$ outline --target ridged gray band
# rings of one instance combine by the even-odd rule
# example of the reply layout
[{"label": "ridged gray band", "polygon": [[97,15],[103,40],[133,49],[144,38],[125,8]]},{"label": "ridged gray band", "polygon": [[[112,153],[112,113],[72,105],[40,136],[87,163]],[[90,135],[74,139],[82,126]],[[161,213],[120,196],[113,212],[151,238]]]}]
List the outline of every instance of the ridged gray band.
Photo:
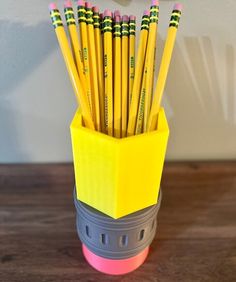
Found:
[{"label": "ridged gray band", "polygon": [[156,218],[161,202],[161,191],[159,197],[158,204],[152,206],[118,219],[114,219],[98,211],[76,199],[76,193],[74,193],[74,201],[77,213],[76,214],[76,221],[77,231],[81,241],[90,250],[97,255],[103,257],[111,259],[125,259],[136,255],[149,246],[154,238],[156,231],[157,220]]}]

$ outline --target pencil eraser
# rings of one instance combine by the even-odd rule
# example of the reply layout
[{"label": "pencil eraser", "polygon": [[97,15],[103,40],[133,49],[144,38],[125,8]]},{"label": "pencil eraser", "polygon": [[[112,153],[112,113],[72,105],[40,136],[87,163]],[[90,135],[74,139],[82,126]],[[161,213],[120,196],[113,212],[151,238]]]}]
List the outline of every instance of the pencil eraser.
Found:
[{"label": "pencil eraser", "polygon": [[112,12],[110,10],[106,9],[104,12],[104,17],[112,17]]},{"label": "pencil eraser", "polygon": [[94,13],[99,13],[99,8],[97,6],[93,6],[92,9]]},{"label": "pencil eraser", "polygon": [[85,6],[85,4],[83,0],[79,0],[77,3],[78,6]]},{"label": "pencil eraser", "polygon": [[57,9],[56,3],[50,3],[49,6],[49,10],[53,10]]},{"label": "pencil eraser", "polygon": [[173,10],[177,10],[182,11],[183,5],[180,3],[176,3],[174,6]]},{"label": "pencil eraser", "polygon": [[120,20],[120,16],[116,16],[115,15],[114,20],[116,23],[120,23],[121,19]]},{"label": "pencil eraser", "polygon": [[120,18],[120,14],[121,15],[119,10],[115,10],[114,13],[114,17],[119,16]]},{"label": "pencil eraser", "polygon": [[143,14],[143,15],[147,16],[151,15],[150,14],[149,10],[145,10]]},{"label": "pencil eraser", "polygon": [[93,8],[92,7],[92,6],[90,2],[85,2],[85,7],[89,9]]},{"label": "pencil eraser", "polygon": [[130,15],[129,20],[131,21],[135,21],[136,19],[137,18],[133,15]]},{"label": "pencil eraser", "polygon": [[129,17],[127,15],[123,15],[125,16],[122,16],[122,21],[124,22],[128,22],[129,21]]},{"label": "pencil eraser", "polygon": [[72,2],[69,0],[65,0],[64,3],[64,7],[67,8],[72,8]]},{"label": "pencil eraser", "polygon": [[158,6],[159,5],[159,1],[157,0],[152,0],[152,6]]}]

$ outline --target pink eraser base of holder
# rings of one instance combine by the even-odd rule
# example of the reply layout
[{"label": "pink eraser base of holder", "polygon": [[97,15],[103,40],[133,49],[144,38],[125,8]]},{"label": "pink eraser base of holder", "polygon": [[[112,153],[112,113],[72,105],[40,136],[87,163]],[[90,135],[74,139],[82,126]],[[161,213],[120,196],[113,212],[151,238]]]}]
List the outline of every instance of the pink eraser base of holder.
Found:
[{"label": "pink eraser base of holder", "polygon": [[99,271],[106,274],[113,275],[121,275],[126,274],[133,271],[143,264],[147,256],[149,251],[149,247],[146,248],[141,252],[137,255],[133,257],[125,259],[115,260],[109,259],[102,257],[96,255],[92,252],[83,244],[82,245],[82,249],[84,256],[89,264],[94,268]]}]

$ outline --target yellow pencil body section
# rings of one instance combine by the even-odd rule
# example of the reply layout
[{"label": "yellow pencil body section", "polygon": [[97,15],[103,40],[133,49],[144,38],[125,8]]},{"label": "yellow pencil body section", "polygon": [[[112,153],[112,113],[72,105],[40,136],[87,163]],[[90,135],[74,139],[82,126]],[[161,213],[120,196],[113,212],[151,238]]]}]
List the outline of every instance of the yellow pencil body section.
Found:
[{"label": "yellow pencil body section", "polygon": [[135,73],[133,88],[132,92],[130,108],[129,113],[129,119],[128,124],[127,135],[130,136],[134,135],[135,131],[137,115],[139,103],[140,93],[141,84],[143,72],[144,63],[146,51],[147,42],[148,36],[149,22],[149,18],[148,16],[142,21],[142,25],[141,27],[145,25],[146,27],[142,29],[141,29],[140,38],[138,51],[137,58]]},{"label": "yellow pencil body section", "polygon": [[121,136],[121,86],[122,82],[121,81],[121,39],[120,24],[116,23],[115,23],[114,30],[114,52],[114,102],[114,136],[118,138],[122,137]]},{"label": "yellow pencil body section", "polygon": [[88,101],[83,90],[83,88],[80,79],[79,79],[77,71],[69,45],[64,28],[65,27],[60,26],[55,29],[55,30],[60,47],[66,64],[67,68],[72,84],[75,93],[82,110],[83,117],[86,128],[87,127],[91,129],[95,129],[94,124],[92,120],[89,106]]},{"label": "yellow pencil body section", "polygon": [[148,121],[147,130],[150,131],[155,130],[157,123],[158,114],[163,93],[167,76],[173,50],[177,29],[174,27],[169,27],[166,41],[162,58],[159,73],[155,91]]},{"label": "yellow pencil body section", "polygon": [[139,106],[138,111],[136,125],[135,135],[140,134],[143,132],[143,128],[144,118],[143,119],[144,113],[144,109],[146,93],[146,86],[145,88],[147,77],[147,72],[144,71],[143,75],[141,91],[140,96]]},{"label": "yellow pencil body section", "polygon": [[154,60],[155,54],[154,55],[155,50],[156,38],[157,30],[155,22],[154,24],[150,24],[149,36],[151,36],[150,41],[148,40],[147,52],[145,66],[146,77],[147,77],[145,85],[146,90],[144,106],[144,111],[143,120],[144,118],[143,125],[143,132],[146,132],[147,128],[147,121],[149,116],[150,110],[150,106],[152,90],[153,69],[154,64]]},{"label": "yellow pencil body section", "polygon": [[94,106],[95,124],[95,128],[99,131],[101,131],[100,118],[100,114],[99,95],[98,85],[97,74],[97,69],[96,52],[95,48],[94,29],[93,24],[88,23],[87,25],[88,35],[89,50],[90,76],[91,86],[92,90]]},{"label": "yellow pencil body section", "polygon": [[83,53],[82,51],[83,57],[84,69],[85,79],[87,87],[87,94],[90,104],[90,108],[91,106],[93,120],[95,120],[94,103],[94,101],[92,97],[92,91],[90,79],[90,72],[88,48],[87,26],[86,22],[79,22],[80,34],[81,38],[81,42]]},{"label": "yellow pencil body section", "polygon": [[161,110],[158,122],[158,127],[156,131],[128,138],[122,138],[118,139],[104,134],[84,128],[81,124],[81,114],[77,112],[71,124],[71,133],[74,163],[77,198],[81,201],[106,214],[114,218],[119,218],[147,207],[156,204],[160,187],[160,183],[169,132],[164,110]]},{"label": "yellow pencil body section", "polygon": [[129,38],[129,92],[128,109],[128,113],[129,111],[130,105],[132,93],[133,86],[135,73],[135,21],[130,21],[129,25],[130,30],[129,33],[130,33]]},{"label": "yellow pencil body section", "polygon": [[113,75],[112,54],[112,21],[110,17],[105,17],[103,23],[104,21],[104,29],[103,27],[104,33],[104,70],[105,92],[105,117],[106,133],[108,133],[108,135],[113,136]]},{"label": "yellow pencil body section", "polygon": [[147,130],[150,131],[156,130],[155,129],[157,125],[157,121],[160,108],[161,101],[165,85],[169,67],[173,50],[176,37],[177,29],[179,25],[180,15],[181,17],[181,11],[182,7],[181,4],[176,4],[173,9],[170,21],[167,37],[165,44],[161,62],[159,73],[156,86],[155,92],[153,98],[151,109],[148,121]]},{"label": "yellow pencil body section", "polygon": [[96,52],[97,64],[97,71],[98,83],[99,93],[100,113],[100,118],[101,128],[102,132],[105,132],[105,115],[104,96],[104,77],[103,72],[104,74],[103,67],[103,58],[102,43],[102,39],[101,32],[100,28],[96,28],[94,29],[95,39]]},{"label": "yellow pencil body section", "polygon": [[72,24],[68,26],[69,34],[71,43],[73,50],[73,51],[75,58],[77,68],[81,82],[85,88],[85,77],[83,67],[83,63],[81,59],[81,50],[79,42],[79,39],[76,27],[76,25],[72,25]]},{"label": "yellow pencil body section", "polygon": [[128,36],[123,36],[122,39],[122,137],[125,137],[127,133],[127,129],[128,107],[128,47],[129,45],[128,40]]}]

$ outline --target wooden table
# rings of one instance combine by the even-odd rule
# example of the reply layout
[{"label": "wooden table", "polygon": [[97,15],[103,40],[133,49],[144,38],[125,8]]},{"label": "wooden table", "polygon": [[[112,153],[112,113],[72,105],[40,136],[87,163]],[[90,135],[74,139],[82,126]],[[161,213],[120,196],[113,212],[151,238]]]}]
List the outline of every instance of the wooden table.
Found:
[{"label": "wooden table", "polygon": [[236,281],[236,162],[228,162],[226,163],[166,163],[162,182],[163,200],[160,212],[158,216],[158,228],[157,235],[152,245],[150,254],[144,265],[134,272],[125,276],[112,277],[97,272],[86,263],[81,251],[81,245],[75,230],[75,214],[72,197],[72,192],[74,183],[73,168],[71,164],[51,165],[0,165],[0,282],[17,281],[23,282],[52,281],[133,281],[137,282],[148,281],[209,281],[220,282],[227,281],[231,282]]}]

